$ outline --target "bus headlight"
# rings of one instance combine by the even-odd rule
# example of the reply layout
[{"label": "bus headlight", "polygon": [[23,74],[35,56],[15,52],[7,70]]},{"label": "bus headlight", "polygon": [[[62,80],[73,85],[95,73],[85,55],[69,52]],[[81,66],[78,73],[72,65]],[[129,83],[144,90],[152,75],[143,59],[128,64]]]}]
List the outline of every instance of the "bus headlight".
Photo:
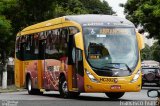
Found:
[{"label": "bus headlight", "polygon": [[135,75],[131,81],[132,83],[137,81],[140,76],[141,70],[139,70]]},{"label": "bus headlight", "polygon": [[90,72],[86,70],[86,73],[89,78],[92,82],[94,82],[98,83],[99,82]]}]

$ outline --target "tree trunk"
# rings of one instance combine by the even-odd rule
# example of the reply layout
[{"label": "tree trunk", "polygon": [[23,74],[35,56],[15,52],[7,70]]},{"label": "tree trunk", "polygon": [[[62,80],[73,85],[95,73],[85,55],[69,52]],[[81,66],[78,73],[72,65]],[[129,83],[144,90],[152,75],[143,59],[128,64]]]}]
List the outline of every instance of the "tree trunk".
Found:
[{"label": "tree trunk", "polygon": [[2,89],[6,89],[7,87],[7,59],[6,52],[5,49],[2,53],[2,63],[3,67],[2,65],[3,72],[2,76],[3,74],[2,79]]},{"label": "tree trunk", "polygon": [[7,64],[3,66],[5,68],[2,68],[6,70],[3,70],[2,85],[2,89],[6,89],[7,87]]}]

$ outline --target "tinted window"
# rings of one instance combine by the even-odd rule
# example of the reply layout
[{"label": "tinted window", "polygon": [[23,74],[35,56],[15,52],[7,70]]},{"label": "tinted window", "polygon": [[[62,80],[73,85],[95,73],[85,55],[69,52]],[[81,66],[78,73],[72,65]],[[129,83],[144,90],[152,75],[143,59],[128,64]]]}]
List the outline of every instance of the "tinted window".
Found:
[{"label": "tinted window", "polygon": [[46,31],[41,32],[32,34],[19,37],[16,38],[16,47],[15,49],[16,53],[16,57],[21,60],[29,60],[46,59],[60,59],[60,58],[68,56],[68,49],[69,35],[73,35],[77,33],[78,31],[78,29],[74,27],[65,27],[67,28],[63,28]]},{"label": "tinted window", "polygon": [[57,29],[55,30],[48,31],[48,34],[46,42],[46,51],[45,49],[46,56],[45,54],[46,59],[54,59],[52,58],[57,59],[59,58],[59,38],[60,32],[59,31],[61,30]]}]

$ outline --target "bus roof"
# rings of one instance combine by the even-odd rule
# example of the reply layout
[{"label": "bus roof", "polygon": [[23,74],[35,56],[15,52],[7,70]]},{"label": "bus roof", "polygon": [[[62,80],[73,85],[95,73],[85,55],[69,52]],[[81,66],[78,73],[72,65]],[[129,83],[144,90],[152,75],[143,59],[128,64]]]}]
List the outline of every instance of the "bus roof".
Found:
[{"label": "bus roof", "polygon": [[90,14],[87,14],[83,15],[76,15],[66,16],[65,15],[66,19],[77,22],[78,23],[82,25],[85,24],[90,23],[88,24],[93,23],[116,23],[116,25],[120,25],[120,24],[129,26],[134,27],[134,24],[126,19],[125,18],[121,18],[117,16],[109,15],[102,15]]},{"label": "bus roof", "polygon": [[119,24],[127,26],[134,27],[133,23],[132,23],[126,19],[125,18],[121,18],[117,16],[107,15],[100,15],[90,14],[86,14],[84,15],[73,15],[65,16],[49,20],[36,24],[30,26],[23,29],[21,32],[23,32],[36,29],[45,27],[59,24],[66,21],[74,21],[82,25],[87,24],[93,24],[97,23],[97,25],[100,23],[117,23],[114,25],[121,25]]},{"label": "bus roof", "polygon": [[58,17],[60,18],[56,18],[42,22],[29,26],[23,29],[22,32],[28,31],[31,30],[45,27],[58,24],[62,23],[62,20],[65,18],[63,17]]}]

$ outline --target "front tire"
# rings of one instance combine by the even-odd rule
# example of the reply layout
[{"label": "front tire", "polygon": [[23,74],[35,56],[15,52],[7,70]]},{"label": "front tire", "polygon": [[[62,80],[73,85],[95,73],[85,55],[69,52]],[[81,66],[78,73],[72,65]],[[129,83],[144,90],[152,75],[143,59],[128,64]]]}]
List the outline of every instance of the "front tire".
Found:
[{"label": "front tire", "polygon": [[126,92],[108,92],[104,94],[107,94],[105,95],[112,99],[118,99],[122,97],[125,93]]},{"label": "front tire", "polygon": [[59,83],[59,89],[60,95],[64,98],[74,98],[79,96],[81,94],[78,92],[70,92],[68,91],[67,82],[65,78],[66,77],[61,77]]}]

